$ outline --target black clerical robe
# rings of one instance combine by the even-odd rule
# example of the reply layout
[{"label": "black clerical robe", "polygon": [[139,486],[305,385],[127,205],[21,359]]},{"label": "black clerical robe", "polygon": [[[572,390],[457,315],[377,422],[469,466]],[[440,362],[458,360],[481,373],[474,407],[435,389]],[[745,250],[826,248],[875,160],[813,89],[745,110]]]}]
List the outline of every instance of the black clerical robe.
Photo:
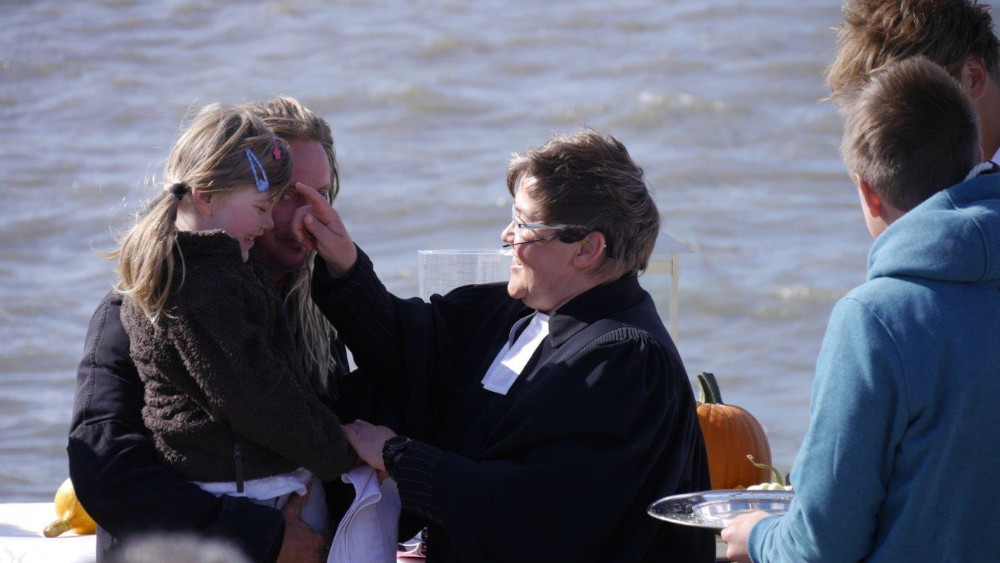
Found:
[{"label": "black clerical robe", "polygon": [[710,532],[663,523],[646,514],[648,504],[666,495],[710,489],[707,460],[692,390],[681,360],[649,296],[631,275],[581,294],[550,316],[549,333],[509,391],[503,395],[484,389],[480,380],[507,340],[514,322],[534,311],[508,296],[503,283],[463,287],[427,302],[392,297],[377,278],[368,257],[360,250],[358,263],[345,279],[332,280],[318,262],[313,292],[316,302],[331,319],[366,375],[378,379],[385,400],[380,421],[415,439],[398,459],[395,475],[405,510],[429,522],[429,561],[672,561],[714,561],[714,539]]}]

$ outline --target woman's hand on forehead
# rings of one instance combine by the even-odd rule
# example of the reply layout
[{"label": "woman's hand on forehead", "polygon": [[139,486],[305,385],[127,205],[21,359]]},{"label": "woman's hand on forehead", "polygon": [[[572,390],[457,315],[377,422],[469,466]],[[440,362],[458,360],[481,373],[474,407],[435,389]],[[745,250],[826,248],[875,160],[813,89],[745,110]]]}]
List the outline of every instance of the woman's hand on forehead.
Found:
[{"label": "woman's hand on forehead", "polygon": [[335,276],[347,273],[354,265],[357,259],[357,250],[338,213],[322,195],[310,186],[299,182],[294,187],[307,203],[296,210],[292,220],[291,231],[299,242],[304,246],[319,253],[326,262],[331,274]]}]

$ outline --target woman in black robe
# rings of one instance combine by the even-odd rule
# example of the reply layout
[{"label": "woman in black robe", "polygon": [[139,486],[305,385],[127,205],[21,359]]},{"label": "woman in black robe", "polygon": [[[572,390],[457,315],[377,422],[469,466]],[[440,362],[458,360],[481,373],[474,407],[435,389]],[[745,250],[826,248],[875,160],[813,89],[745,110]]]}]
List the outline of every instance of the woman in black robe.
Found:
[{"label": "woman in black robe", "polygon": [[428,523],[429,561],[714,561],[712,533],[658,522],[645,513],[650,502],[667,495],[710,489],[708,468],[692,390],[678,353],[638,275],[646,268],[659,228],[659,215],[638,167],[618,140],[589,130],[555,139],[511,160],[506,183],[514,201],[512,220],[501,236],[513,253],[510,283],[462,287],[426,302],[400,299],[390,294],[375,275],[370,259],[353,244],[336,212],[302,185],[298,187],[314,205],[301,211],[297,232],[320,252],[313,287],[314,300],[335,323],[358,365],[384,389],[386,427],[359,421],[345,428],[360,457],[396,480],[405,511]]}]

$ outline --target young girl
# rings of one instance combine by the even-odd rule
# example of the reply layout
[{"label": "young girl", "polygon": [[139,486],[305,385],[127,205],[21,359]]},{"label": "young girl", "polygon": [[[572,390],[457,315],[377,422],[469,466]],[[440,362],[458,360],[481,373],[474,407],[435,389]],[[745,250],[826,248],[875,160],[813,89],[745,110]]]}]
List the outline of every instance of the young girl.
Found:
[{"label": "young girl", "polygon": [[[292,492],[303,492],[310,481],[335,479],[360,463],[333,412],[320,401],[303,370],[282,305],[261,268],[248,256],[256,238],[272,226],[271,207],[289,185],[292,166],[287,144],[273,135],[263,122],[243,108],[214,104],[202,109],[171,151],[165,171],[165,187],[155,196],[113,254],[119,259],[117,291],[125,296],[120,315],[130,339],[130,352],[146,388],[143,418],[164,461],[204,488],[216,494],[244,495],[279,508]],[[328,530],[322,492],[312,495],[302,517],[320,532]]]}]

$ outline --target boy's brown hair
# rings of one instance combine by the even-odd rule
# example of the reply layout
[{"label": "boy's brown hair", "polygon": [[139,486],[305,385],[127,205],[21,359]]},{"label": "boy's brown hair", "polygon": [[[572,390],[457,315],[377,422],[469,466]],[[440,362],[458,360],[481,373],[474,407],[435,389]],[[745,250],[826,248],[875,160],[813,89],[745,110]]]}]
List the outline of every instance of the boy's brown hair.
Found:
[{"label": "boy's brown hair", "polygon": [[977,116],[970,100],[958,83],[940,67],[921,56],[895,62],[874,73],[845,112],[847,117],[841,150],[848,171],[866,182],[886,201],[901,211],[909,211],[937,192],[960,182],[980,160],[979,134]]}]

